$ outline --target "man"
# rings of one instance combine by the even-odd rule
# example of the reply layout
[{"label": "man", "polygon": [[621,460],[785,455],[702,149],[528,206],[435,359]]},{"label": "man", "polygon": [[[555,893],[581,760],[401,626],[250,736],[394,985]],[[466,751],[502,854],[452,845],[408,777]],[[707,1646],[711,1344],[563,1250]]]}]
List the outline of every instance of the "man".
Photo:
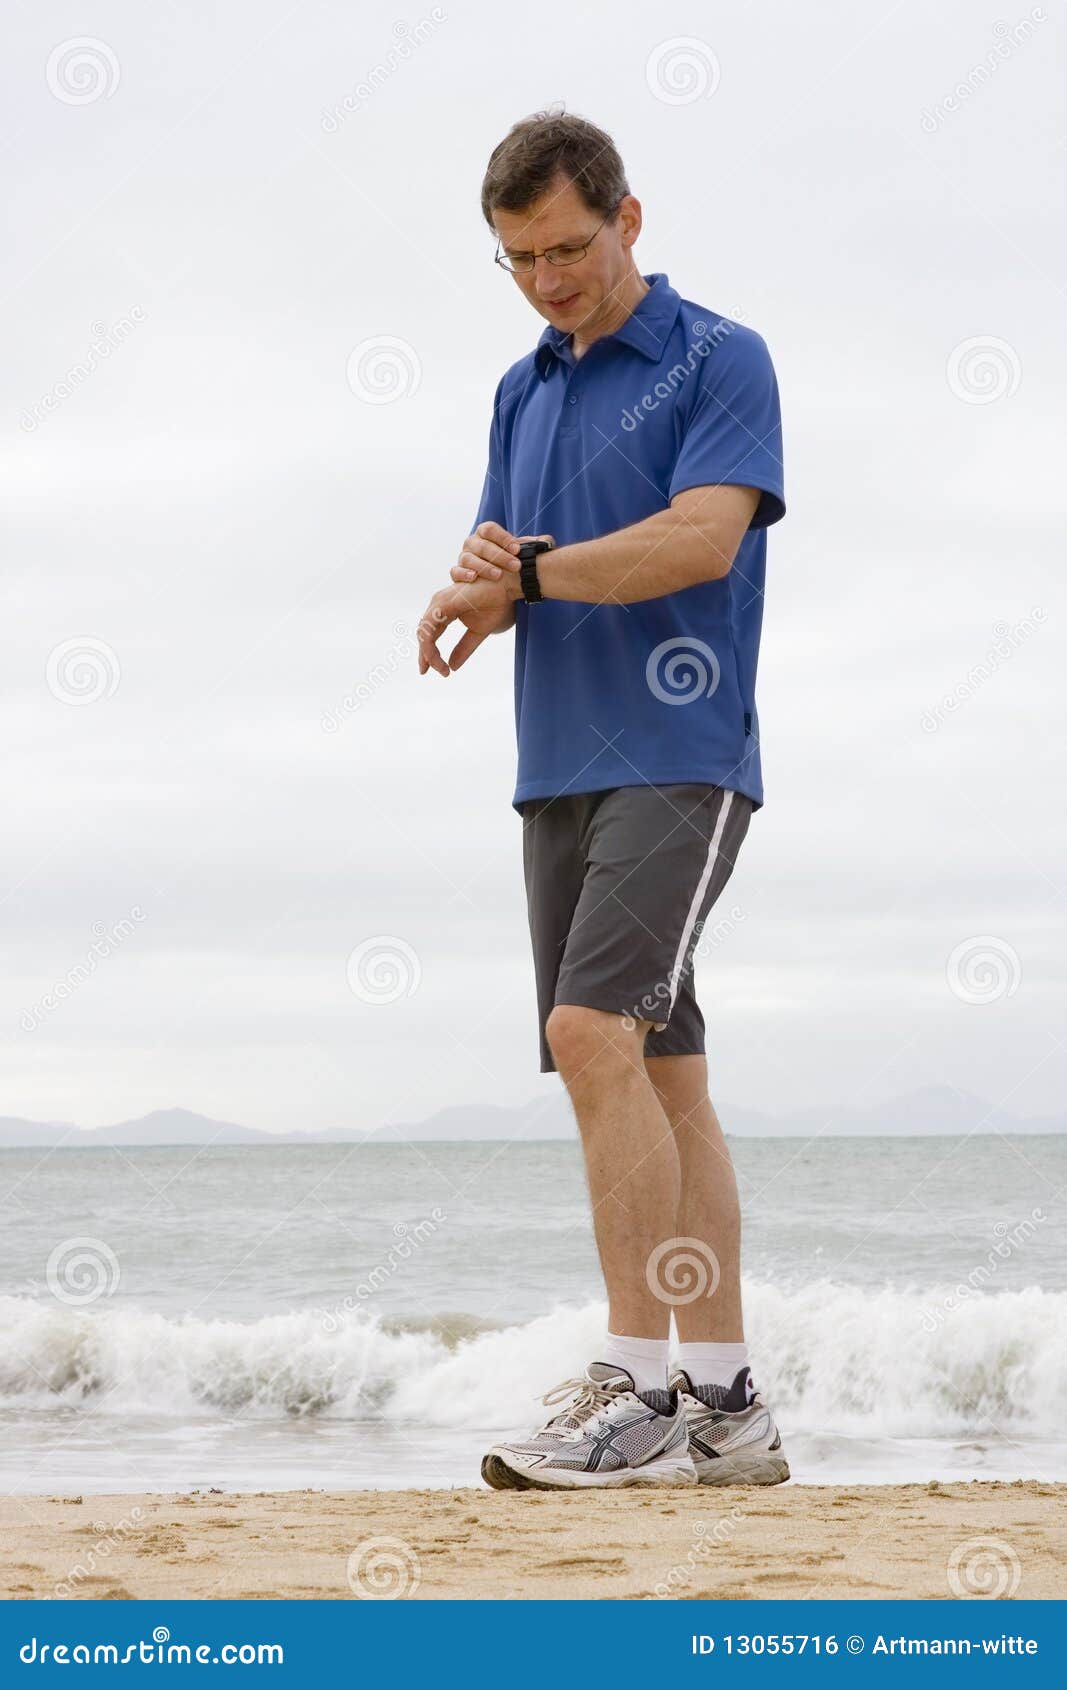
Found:
[{"label": "man", "polygon": [[[609,1306],[609,1334],[584,1375],[547,1394],[557,1411],[532,1439],[497,1444],[484,1458],[482,1476],[496,1488],[781,1482],[789,1473],[773,1418],[753,1388],[741,1320],[738,1195],[726,1143],[708,1095],[703,1022],[692,988],[693,957],[706,916],[723,888],[762,791],[754,686],[761,620],[766,527],[784,514],[778,393],[766,346],[755,333],[679,297],[664,274],[641,275],[632,256],[643,218],[610,137],[573,115],[540,113],[516,125],[492,154],[482,191],[483,215],[498,239],[497,261],[547,324],[535,351],[512,365],[497,387],[485,483],[472,534],[420,624],[420,673],[457,671],[489,634],[514,627],[518,778],[513,804],[523,818],[524,865],[541,1027],[541,1071],[560,1071],[578,1119]],[[466,628],[446,663],[436,643],[455,620]],[[675,1374],[667,1378],[671,1308],[680,1340]]]}]

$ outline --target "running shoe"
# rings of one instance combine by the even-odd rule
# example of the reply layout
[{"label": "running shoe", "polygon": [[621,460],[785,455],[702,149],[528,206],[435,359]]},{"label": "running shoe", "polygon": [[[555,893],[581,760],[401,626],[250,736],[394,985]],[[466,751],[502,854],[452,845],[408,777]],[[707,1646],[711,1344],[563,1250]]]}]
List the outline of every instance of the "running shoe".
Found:
[{"label": "running shoe", "polygon": [[594,1361],[581,1378],[569,1379],[542,1398],[546,1405],[565,1403],[529,1440],[497,1443],[483,1458],[481,1477],[494,1489],[574,1489],[643,1486],[694,1485],[697,1475],[689,1451],[689,1435],[686,1417],[677,1393],[671,1390],[636,1391],[632,1376],[623,1368]]},{"label": "running shoe", "polygon": [[772,1416],[761,1396],[752,1387],[748,1367],[741,1369],[730,1386],[693,1385],[684,1370],[671,1375],[670,1389],[677,1392],[688,1422],[689,1449],[700,1485],[773,1485],[789,1480],[790,1470],[782,1448],[782,1439]]}]

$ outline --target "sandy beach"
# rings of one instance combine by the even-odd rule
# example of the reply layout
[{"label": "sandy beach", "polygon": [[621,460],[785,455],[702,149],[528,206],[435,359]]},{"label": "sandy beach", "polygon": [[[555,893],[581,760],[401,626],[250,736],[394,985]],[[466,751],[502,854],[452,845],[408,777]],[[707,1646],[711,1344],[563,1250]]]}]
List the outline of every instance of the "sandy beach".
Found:
[{"label": "sandy beach", "polygon": [[786,1488],[767,1491],[711,1490],[603,1493],[591,1496],[463,1490],[7,1497],[0,1504],[0,1592],[4,1597],[209,1598],[610,1598],[948,1598],[963,1595],[1053,1599],[1067,1594],[1067,1486],[1034,1482]]}]

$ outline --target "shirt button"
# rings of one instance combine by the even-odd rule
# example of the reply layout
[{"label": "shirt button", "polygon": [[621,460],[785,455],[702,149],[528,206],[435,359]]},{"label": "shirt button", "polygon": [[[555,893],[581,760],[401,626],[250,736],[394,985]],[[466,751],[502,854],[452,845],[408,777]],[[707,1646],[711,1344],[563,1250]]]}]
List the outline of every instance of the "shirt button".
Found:
[{"label": "shirt button", "polygon": [[569,402],[572,406],[577,403],[577,397],[573,395],[569,397]]}]

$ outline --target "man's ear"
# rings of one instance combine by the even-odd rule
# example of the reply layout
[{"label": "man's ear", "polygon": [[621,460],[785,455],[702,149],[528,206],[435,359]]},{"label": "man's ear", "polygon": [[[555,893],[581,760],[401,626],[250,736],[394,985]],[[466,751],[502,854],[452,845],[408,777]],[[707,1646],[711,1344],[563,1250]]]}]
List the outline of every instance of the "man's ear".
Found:
[{"label": "man's ear", "polygon": [[622,225],[621,237],[623,246],[628,248],[634,244],[642,229],[642,209],[637,197],[628,194],[620,203],[618,214]]}]

